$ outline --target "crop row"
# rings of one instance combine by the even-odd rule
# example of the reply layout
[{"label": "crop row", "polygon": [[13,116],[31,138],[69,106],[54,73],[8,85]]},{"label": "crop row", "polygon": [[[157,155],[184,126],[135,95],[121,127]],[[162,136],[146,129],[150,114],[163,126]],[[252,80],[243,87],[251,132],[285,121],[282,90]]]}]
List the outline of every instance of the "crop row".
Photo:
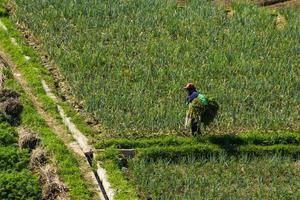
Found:
[{"label": "crop row", "polygon": [[242,4],[233,4],[234,16],[229,18],[223,8],[218,8],[210,1],[191,0],[185,8],[178,8],[175,1],[154,0],[150,2],[145,0],[129,1],[90,1],[56,0],[50,1],[16,0],[17,7],[16,16],[40,39],[51,58],[57,63],[69,84],[76,99],[85,104],[85,109],[98,118],[105,129],[116,134],[130,133],[140,134],[182,131],[185,112],[185,93],[181,87],[187,82],[194,82],[201,92],[214,97],[221,107],[219,115],[209,131],[219,132],[236,131],[248,129],[282,129],[297,130],[299,126],[299,80],[300,14],[292,10],[284,10],[281,14],[288,20],[283,30],[277,30],[275,25],[276,19],[268,10]]}]

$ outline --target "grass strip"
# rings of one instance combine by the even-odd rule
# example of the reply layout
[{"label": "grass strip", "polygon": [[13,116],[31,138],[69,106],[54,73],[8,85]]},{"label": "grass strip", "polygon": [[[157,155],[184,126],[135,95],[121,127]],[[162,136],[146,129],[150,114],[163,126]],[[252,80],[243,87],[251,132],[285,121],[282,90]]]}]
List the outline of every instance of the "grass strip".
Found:
[{"label": "grass strip", "polygon": [[129,139],[120,139],[122,138],[104,140],[94,146],[99,149],[103,149],[111,147],[122,149],[141,148],[145,148],[153,146],[170,146],[193,145],[201,143],[216,144],[223,146],[226,145],[243,145],[247,144],[264,145],[287,144],[300,144],[300,134],[297,132],[277,132],[267,133],[250,132],[246,133],[243,133],[239,135],[212,135],[200,136],[196,138],[170,136],[155,138],[151,138]]},{"label": "grass strip", "polygon": [[290,156],[299,157],[300,153],[300,145],[291,145],[279,144],[277,145],[264,146],[258,145],[243,145],[238,147],[237,151],[238,153],[247,154],[258,156],[268,155],[271,154],[275,154],[285,156],[285,155]]},{"label": "grass strip", "polygon": [[95,145],[95,148],[102,149],[104,149],[110,147],[115,147],[120,149],[143,148],[153,146],[176,146],[186,144],[190,144],[195,142],[197,141],[192,138],[171,136],[164,136],[166,137],[153,138],[149,138],[129,139],[121,139],[123,138],[109,139],[103,140],[99,143]]},{"label": "grass strip", "polygon": [[151,159],[157,160],[166,158],[170,159],[174,159],[174,160],[179,158],[193,155],[194,156],[203,156],[210,155],[210,156],[215,154],[217,155],[225,152],[225,150],[216,145],[208,144],[198,144],[196,145],[187,145],[175,147],[172,146],[168,147],[153,147],[137,149],[137,152],[136,157],[139,159],[143,158],[144,159],[148,160],[146,159],[153,160]]},{"label": "grass strip", "polygon": [[126,177],[125,177],[120,164],[120,160],[122,160],[117,149],[111,148],[110,148],[105,151],[101,153],[97,154],[96,160],[98,160],[101,162],[101,166],[105,168],[108,176],[108,179],[113,188],[119,188],[116,192],[115,199],[118,200],[125,200],[130,199],[134,200],[138,199],[136,191],[134,187],[134,184]]},{"label": "grass strip", "polygon": [[136,200],[138,199],[135,188],[134,188],[133,184],[129,180],[125,179],[123,172],[120,169],[118,165],[115,161],[116,160],[105,160],[100,164],[106,169],[109,181],[113,188],[118,188],[118,189],[114,198],[116,200],[128,200],[128,199],[132,200]]},{"label": "grass strip", "polygon": [[258,145],[252,145],[230,146],[224,147],[222,148],[216,145],[206,144],[199,144],[197,145],[192,145],[176,147],[153,147],[142,149],[137,149],[137,158],[150,159],[156,160],[161,159],[166,159],[164,158],[175,160],[179,158],[190,156],[200,157],[204,156],[219,155],[221,154],[238,155],[236,156],[246,154],[258,156],[269,154],[279,154],[295,156],[300,156],[300,145],[281,145],[283,144],[266,146]]}]

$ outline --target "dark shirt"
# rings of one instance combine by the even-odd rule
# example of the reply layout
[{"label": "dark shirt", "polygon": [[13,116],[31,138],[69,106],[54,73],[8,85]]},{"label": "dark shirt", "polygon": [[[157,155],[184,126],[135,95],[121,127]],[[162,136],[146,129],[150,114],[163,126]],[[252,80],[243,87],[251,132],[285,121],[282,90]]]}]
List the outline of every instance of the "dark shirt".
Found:
[{"label": "dark shirt", "polygon": [[193,92],[192,90],[187,98],[187,102],[190,103],[196,98],[197,98],[199,94],[195,89]]}]

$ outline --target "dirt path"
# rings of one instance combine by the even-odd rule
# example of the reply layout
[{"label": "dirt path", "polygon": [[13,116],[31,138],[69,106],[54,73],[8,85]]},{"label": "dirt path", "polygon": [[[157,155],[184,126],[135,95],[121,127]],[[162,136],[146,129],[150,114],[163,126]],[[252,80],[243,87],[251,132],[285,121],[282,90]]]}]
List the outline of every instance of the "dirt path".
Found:
[{"label": "dirt path", "polygon": [[81,172],[81,173],[85,180],[89,183],[94,183],[90,189],[90,190],[95,192],[99,195],[93,197],[93,199],[106,199],[102,194],[99,188],[97,180],[94,177],[93,172],[91,168],[86,160],[84,155],[79,145],[75,142],[65,126],[57,121],[57,120],[50,115],[44,110],[42,105],[37,98],[33,93],[31,88],[16,67],[14,63],[12,63],[8,57],[0,49],[0,58],[4,65],[8,67],[11,71],[14,77],[24,90],[29,97],[38,113],[45,121],[55,134],[57,134],[64,143],[72,152],[76,153],[77,156],[75,156],[78,162]]}]

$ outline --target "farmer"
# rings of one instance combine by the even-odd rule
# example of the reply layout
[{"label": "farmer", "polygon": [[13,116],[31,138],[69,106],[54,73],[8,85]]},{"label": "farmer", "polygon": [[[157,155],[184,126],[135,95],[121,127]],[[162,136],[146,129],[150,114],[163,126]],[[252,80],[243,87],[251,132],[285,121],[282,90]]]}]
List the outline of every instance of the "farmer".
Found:
[{"label": "farmer", "polygon": [[201,117],[204,111],[205,111],[205,107],[208,103],[208,102],[205,96],[199,93],[193,83],[189,83],[183,88],[187,90],[188,95],[187,99],[188,109],[186,118],[185,127],[190,126],[191,128],[192,135],[201,134],[200,125],[201,121]]}]

